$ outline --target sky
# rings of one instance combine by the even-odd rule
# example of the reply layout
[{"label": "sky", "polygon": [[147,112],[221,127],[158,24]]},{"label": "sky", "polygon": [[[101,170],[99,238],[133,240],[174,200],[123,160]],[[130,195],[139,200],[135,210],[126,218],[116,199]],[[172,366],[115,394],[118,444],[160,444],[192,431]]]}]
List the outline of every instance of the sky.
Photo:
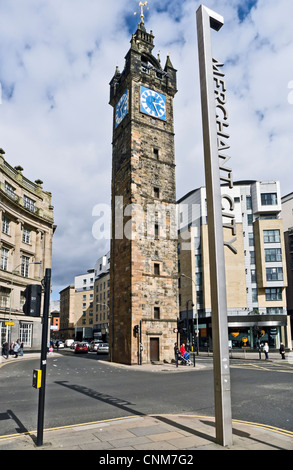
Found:
[{"label": "sky", "polygon": [[[140,8],[136,0],[0,0],[0,147],[5,150],[5,158],[11,166],[22,165],[24,175],[31,180],[42,179],[44,190],[51,192],[56,230],[53,239],[52,268],[52,299],[57,300],[61,290],[74,282],[74,276],[87,272],[109,249],[110,243],[106,235],[98,234],[95,229],[102,207],[109,208],[111,196],[112,130],[113,109],[109,104],[109,84],[117,66],[123,71],[125,54],[129,51],[131,35],[136,31],[139,22]],[[293,36],[292,28],[293,0],[206,0],[203,4],[224,17],[225,23],[219,32],[211,31],[213,56],[224,64],[229,122],[231,166],[234,181],[249,179],[263,181],[280,180],[282,196],[292,192],[293,118]],[[154,55],[160,54],[163,66],[168,54],[177,72],[177,94],[174,100],[176,180],[177,200],[193,189],[205,185],[196,22],[196,12],[201,2],[194,0],[149,0],[145,13],[145,26],[148,31],[152,30],[155,37]]]}]

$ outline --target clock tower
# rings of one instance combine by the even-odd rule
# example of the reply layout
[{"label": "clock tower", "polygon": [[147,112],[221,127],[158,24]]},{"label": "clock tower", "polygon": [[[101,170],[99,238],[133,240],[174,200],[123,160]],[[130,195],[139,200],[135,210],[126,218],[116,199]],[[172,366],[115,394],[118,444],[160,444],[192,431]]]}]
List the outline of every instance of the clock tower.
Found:
[{"label": "clock tower", "polygon": [[163,69],[159,56],[155,57],[152,53],[154,46],[154,35],[146,31],[142,14],[141,22],[131,40],[131,46],[125,58],[125,68],[120,74],[118,66],[110,83],[110,104],[113,108],[112,199],[112,231],[111,250],[109,331],[110,355],[112,361],[128,364],[138,364],[164,360],[170,362],[174,357],[174,347],[178,314],[177,241],[175,174],[173,110],[173,99],[176,93],[176,72],[168,56]]}]

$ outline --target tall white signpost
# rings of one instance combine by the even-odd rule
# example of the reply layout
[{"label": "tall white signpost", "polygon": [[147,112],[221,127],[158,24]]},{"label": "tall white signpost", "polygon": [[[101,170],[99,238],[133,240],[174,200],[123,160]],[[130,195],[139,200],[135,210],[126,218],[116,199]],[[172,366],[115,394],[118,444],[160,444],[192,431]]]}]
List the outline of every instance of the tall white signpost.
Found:
[{"label": "tall white signpost", "polygon": [[[223,446],[232,445],[232,427],[230,375],[228,339],[227,305],[224,245],[233,252],[237,253],[234,244],[236,240],[236,225],[233,213],[234,203],[230,195],[221,195],[221,181],[227,183],[229,188],[233,188],[232,170],[226,166],[228,160],[227,151],[229,147],[227,140],[228,115],[226,109],[226,87],[222,70],[222,64],[212,57],[211,36],[211,29],[219,31],[224,23],[224,18],[202,5],[197,9],[197,25],[200,77],[203,133],[208,222],[210,273],[213,347],[214,373],[215,416],[216,422],[216,442]],[[224,241],[223,227],[231,228],[231,236],[228,241]],[[229,212],[223,212],[223,206],[227,206],[228,201]]]}]

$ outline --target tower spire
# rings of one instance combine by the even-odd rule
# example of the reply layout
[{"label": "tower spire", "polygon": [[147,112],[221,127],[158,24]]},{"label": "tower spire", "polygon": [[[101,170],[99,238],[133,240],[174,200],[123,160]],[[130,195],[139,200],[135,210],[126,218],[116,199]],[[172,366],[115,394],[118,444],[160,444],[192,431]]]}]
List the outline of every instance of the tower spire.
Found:
[{"label": "tower spire", "polygon": [[[139,6],[141,10],[140,19],[141,17],[141,25],[144,25],[144,6],[145,8],[148,4],[148,2],[147,1],[141,2],[140,0],[139,5]],[[136,12],[133,14],[135,15],[138,13]]]}]

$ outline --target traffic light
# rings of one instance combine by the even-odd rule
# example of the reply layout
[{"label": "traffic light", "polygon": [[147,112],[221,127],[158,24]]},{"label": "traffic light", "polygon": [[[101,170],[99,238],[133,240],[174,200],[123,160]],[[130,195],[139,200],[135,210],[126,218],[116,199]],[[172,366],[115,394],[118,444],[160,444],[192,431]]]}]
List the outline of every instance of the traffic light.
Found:
[{"label": "traffic light", "polygon": [[187,320],[186,318],[184,319],[177,319],[177,328],[179,333],[181,334],[185,334],[187,330]]},{"label": "traffic light", "polygon": [[25,302],[23,306],[23,312],[28,316],[39,317],[40,315],[41,299],[41,293],[42,289],[41,285],[28,285],[25,290],[24,292]]},{"label": "traffic light", "polygon": [[139,334],[139,325],[135,325],[134,328],[134,334],[137,335]]}]

